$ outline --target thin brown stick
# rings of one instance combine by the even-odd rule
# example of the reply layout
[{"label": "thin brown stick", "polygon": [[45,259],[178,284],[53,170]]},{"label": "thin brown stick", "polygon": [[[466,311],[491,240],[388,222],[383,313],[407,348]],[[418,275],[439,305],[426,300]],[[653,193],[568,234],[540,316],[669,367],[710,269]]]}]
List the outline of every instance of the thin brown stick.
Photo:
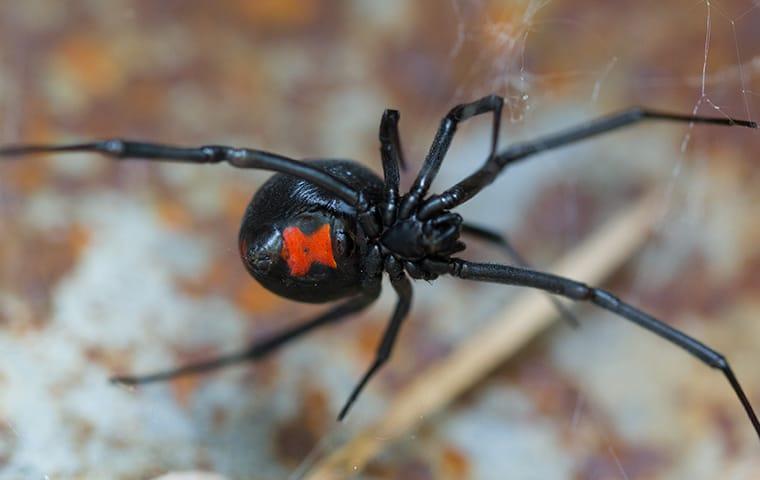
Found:
[{"label": "thin brown stick", "polygon": [[[349,442],[329,455],[313,469],[308,478],[312,480],[329,480],[346,478],[359,472],[366,463],[382,450],[385,444],[398,437],[424,419],[450,402],[511,356],[535,336],[553,323],[557,314],[544,296],[537,292],[527,290],[495,316],[491,324],[467,340],[458,348],[423,372],[408,386],[397,395],[382,419],[361,432]],[[592,284],[597,284],[617,268],[642,245],[659,213],[662,195],[653,192],[618,216],[589,237],[584,243],[562,259],[551,271]]]}]

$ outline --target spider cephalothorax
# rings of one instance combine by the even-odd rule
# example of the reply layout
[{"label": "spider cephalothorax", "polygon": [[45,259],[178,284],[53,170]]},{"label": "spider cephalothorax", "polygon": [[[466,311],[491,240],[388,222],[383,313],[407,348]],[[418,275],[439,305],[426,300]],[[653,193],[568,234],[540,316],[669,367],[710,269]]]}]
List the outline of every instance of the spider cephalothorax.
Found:
[{"label": "spider cephalothorax", "polygon": [[398,219],[382,233],[381,245],[391,254],[409,262],[419,261],[427,257],[444,257],[463,250],[465,246],[459,239],[461,233],[462,217],[456,213],[446,212],[426,220],[422,220],[415,216],[403,219]]},{"label": "spider cephalothorax", "polygon": [[[443,119],[425,161],[407,195],[399,196],[399,167],[404,165],[398,130],[399,112],[387,109],[382,118],[379,133],[384,179],[353,161],[324,160],[304,163],[264,151],[220,146],[189,148],[116,140],[69,145],[28,145],[0,148],[0,156],[77,151],[98,152],[112,157],[198,163],[226,162],[235,167],[261,169],[279,172],[260,188],[249,205],[242,222],[239,237],[240,254],[247,269],[265,287],[288,298],[311,302],[325,302],[342,298],[346,300],[317,317],[256,342],[243,351],[174,370],[138,377],[114,377],[115,382],[134,384],[171,378],[183,374],[200,372],[241,361],[259,359],[281,345],[320,326],[339,320],[368,306],[379,297],[382,273],[386,271],[399,300],[378,348],[374,362],[351,393],[338,418],[343,418],[366,383],[390,356],[396,337],[411,305],[412,291],[409,277],[431,280],[442,274],[469,280],[516,285],[539,289],[577,301],[588,302],[650,330],[725,375],[760,437],[760,424],[745,393],[723,355],[603,290],[577,281],[529,269],[500,233],[467,224],[453,209],[477,195],[508,166],[527,157],[646,120],[758,127],[753,121],[674,114],[634,108],[496,152],[503,99],[492,94],[477,101],[456,106]],[[437,195],[427,194],[447,152],[459,122],[484,113],[494,114],[490,152],[484,164],[469,176]],[[452,255],[466,248],[459,237],[464,233],[502,246],[520,266],[468,262]]]}]

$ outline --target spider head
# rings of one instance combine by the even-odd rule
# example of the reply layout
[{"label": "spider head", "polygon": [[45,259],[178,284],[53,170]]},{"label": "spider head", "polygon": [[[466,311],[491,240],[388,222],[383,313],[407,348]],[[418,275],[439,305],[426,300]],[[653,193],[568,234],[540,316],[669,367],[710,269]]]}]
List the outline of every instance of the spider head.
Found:
[{"label": "spider head", "polygon": [[381,239],[384,246],[400,257],[410,260],[418,260],[428,256],[447,256],[462,250],[466,247],[459,241],[462,219],[460,215],[449,212],[444,212],[429,219],[421,220],[415,216],[404,219],[398,220],[384,232]]},{"label": "spider head", "polygon": [[355,245],[355,235],[341,218],[327,214],[308,212],[288,219],[282,222],[253,227],[244,222],[240,230],[239,243],[241,257],[249,273],[266,288],[279,295],[296,300],[310,302],[323,302],[346,296],[359,289],[359,254]]}]

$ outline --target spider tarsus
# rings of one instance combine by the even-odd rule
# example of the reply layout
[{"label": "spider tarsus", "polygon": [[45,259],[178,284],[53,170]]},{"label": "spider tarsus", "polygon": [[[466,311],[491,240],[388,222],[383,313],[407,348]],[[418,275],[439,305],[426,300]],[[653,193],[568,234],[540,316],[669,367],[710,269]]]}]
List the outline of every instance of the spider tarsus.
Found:
[{"label": "spider tarsus", "polygon": [[362,391],[367,379],[373,374],[377,367],[373,364],[368,372],[357,385],[352,392],[337,416],[337,421],[342,422],[345,418],[353,405],[360,392]]},{"label": "spider tarsus", "polygon": [[163,373],[141,376],[117,376],[109,378],[109,383],[117,385],[132,387],[143,384],[151,383],[170,380],[177,377],[177,372],[166,372],[168,373]]},{"label": "spider tarsus", "polygon": [[128,386],[134,386],[141,382],[135,377],[121,376],[117,376],[115,377],[111,377],[108,379],[109,383],[117,385]]},{"label": "spider tarsus", "polygon": [[350,408],[351,403],[347,403],[341,410],[338,415],[337,420],[338,422],[342,422],[345,418]]}]

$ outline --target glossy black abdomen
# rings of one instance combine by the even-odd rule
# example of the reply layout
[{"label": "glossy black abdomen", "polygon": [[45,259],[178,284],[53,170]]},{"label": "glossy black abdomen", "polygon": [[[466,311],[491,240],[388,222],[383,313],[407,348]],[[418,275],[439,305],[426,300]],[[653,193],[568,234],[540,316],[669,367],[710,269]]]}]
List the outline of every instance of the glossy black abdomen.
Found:
[{"label": "glossy black abdomen", "polygon": [[[246,210],[241,225],[239,238],[241,255],[248,271],[266,288],[279,295],[299,301],[319,303],[330,301],[360,293],[361,258],[356,249],[356,221],[354,208],[338,197],[307,181],[283,174],[276,174],[266,181],[254,195]],[[366,195],[370,203],[381,204],[383,197],[383,181],[370,170],[354,162],[343,160],[316,160],[308,163],[328,172]]]},{"label": "glossy black abdomen", "polygon": [[[329,192],[302,179],[284,174],[275,174],[264,183],[254,195],[246,210],[241,227],[265,223],[274,223],[287,218],[291,218],[305,211],[316,209],[325,210],[344,217],[353,215],[353,209],[342,200]],[[382,203],[383,189],[383,182],[374,172],[355,162],[347,160],[312,160],[309,164],[324,170],[348,184],[356,190],[364,192],[371,203]]]}]

